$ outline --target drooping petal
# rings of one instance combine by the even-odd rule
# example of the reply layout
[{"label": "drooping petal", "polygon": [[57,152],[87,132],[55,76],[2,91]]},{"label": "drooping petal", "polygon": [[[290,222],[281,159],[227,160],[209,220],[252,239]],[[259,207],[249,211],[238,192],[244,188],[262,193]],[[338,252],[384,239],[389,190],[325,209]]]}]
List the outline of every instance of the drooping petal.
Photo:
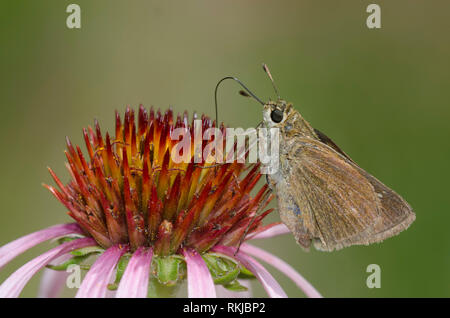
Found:
[{"label": "drooping petal", "polygon": [[287,226],[282,223],[281,223],[274,225],[270,225],[264,228],[260,231],[256,232],[256,234],[252,234],[247,237],[246,240],[251,239],[262,239],[269,238],[290,233],[289,228],[288,230]]},{"label": "drooping petal", "polygon": [[[45,268],[42,275],[37,298],[55,298],[59,296],[64,286],[64,284],[69,274],[68,272],[64,271],[59,271],[51,269]],[[53,261],[57,264],[61,264],[68,260],[72,255],[70,254],[66,254]]]},{"label": "drooping petal", "polygon": [[6,264],[16,257],[24,252],[29,249],[45,241],[67,235],[72,234],[83,234],[81,229],[75,222],[70,224],[63,224],[57,225],[29,234],[7,244],[1,247],[0,248],[0,269]]},{"label": "drooping petal", "polygon": [[221,285],[216,285],[216,290],[218,299],[219,298],[252,298],[252,293],[251,284],[249,279],[239,279],[238,282],[243,286],[247,288],[247,291],[235,292],[227,289]]},{"label": "drooping petal", "polygon": [[104,298],[107,291],[107,286],[114,271],[116,265],[121,257],[128,249],[128,247],[119,245],[116,245],[109,248],[97,259],[88,272],[85,277],[76,295],[77,298]]},{"label": "drooping petal", "polygon": [[56,258],[73,250],[89,246],[95,246],[96,242],[90,238],[81,238],[60,245],[46,252],[27,263],[17,270],[6,279],[0,287],[0,298],[11,298],[18,297],[25,285],[31,278],[34,275],[43,267]]},{"label": "drooping petal", "polygon": [[140,247],[133,255],[130,260],[122,277],[116,294],[116,298],[146,298],[148,291],[149,275],[153,253],[152,249],[147,250],[143,247]]},{"label": "drooping petal", "polygon": [[241,244],[240,250],[246,253],[258,258],[275,267],[276,268],[292,280],[308,297],[313,298],[322,298],[321,294],[304,278],[293,268],[288,264],[274,255],[259,248],[248,244]]},{"label": "drooping petal", "polygon": [[270,297],[275,298],[287,298],[287,295],[278,283],[268,271],[259,263],[251,257],[240,251],[240,252],[235,255],[234,254],[237,248],[220,245],[213,248],[212,250],[216,252],[224,254],[237,260],[244,266],[253,273],[263,286],[266,291]]},{"label": "drooping petal", "polygon": [[188,294],[189,298],[216,298],[216,292],[213,280],[208,268],[202,257],[194,249],[183,250],[183,252],[187,266],[187,272]]}]

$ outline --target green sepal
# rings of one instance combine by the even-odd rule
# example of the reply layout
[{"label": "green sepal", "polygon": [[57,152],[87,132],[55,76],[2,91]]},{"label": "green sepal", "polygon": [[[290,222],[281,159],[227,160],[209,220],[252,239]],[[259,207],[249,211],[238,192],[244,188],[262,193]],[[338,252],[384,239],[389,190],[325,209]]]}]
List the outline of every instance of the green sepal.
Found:
[{"label": "green sepal", "polygon": [[58,265],[46,265],[46,269],[47,268],[58,271],[66,271],[69,266],[72,265],[79,265],[90,256],[92,256],[90,254],[86,254],[86,255],[79,256],[75,256],[63,263]]},{"label": "green sepal", "polygon": [[83,256],[95,253],[103,253],[104,251],[104,249],[100,247],[96,246],[88,246],[90,247],[86,247],[75,250],[71,252],[72,255],[77,256]]},{"label": "green sepal", "polygon": [[[79,265],[81,269],[86,270],[90,270],[90,265],[81,265],[81,263],[87,259],[92,255],[104,252],[104,249],[94,246],[92,247],[87,247],[78,249],[69,253],[75,256],[61,264],[57,265],[46,265],[47,268],[59,271],[66,271],[70,265]],[[60,239],[59,238],[58,242],[62,243],[71,241],[77,238],[72,237],[64,237]]]},{"label": "green sepal", "polygon": [[131,257],[131,255],[130,254],[126,254],[122,256],[119,261],[116,268],[116,277],[114,283],[110,284],[108,284],[107,288],[110,290],[117,290],[118,286],[128,264]]},{"label": "green sepal", "polygon": [[229,284],[222,286],[229,290],[235,292],[240,292],[247,291],[248,289],[248,288],[242,285],[236,280],[235,280]]},{"label": "green sepal", "polygon": [[70,236],[66,236],[64,237],[58,238],[57,240],[58,244],[61,244],[72,241],[79,238],[79,237]]},{"label": "green sepal", "polygon": [[238,276],[239,279],[254,279],[256,278],[253,273],[248,270],[248,269],[243,266],[240,267],[240,272]]},{"label": "green sepal", "polygon": [[185,270],[185,264],[183,259],[177,256],[171,255],[173,256],[162,257],[158,256],[154,257],[152,263],[154,275],[160,284],[167,286],[175,286],[180,279],[184,276]]},{"label": "green sepal", "polygon": [[233,282],[238,276],[240,272],[240,266],[236,262],[229,258],[223,257],[213,253],[209,253],[202,255],[204,260],[207,265],[215,284],[222,285],[227,285]]}]

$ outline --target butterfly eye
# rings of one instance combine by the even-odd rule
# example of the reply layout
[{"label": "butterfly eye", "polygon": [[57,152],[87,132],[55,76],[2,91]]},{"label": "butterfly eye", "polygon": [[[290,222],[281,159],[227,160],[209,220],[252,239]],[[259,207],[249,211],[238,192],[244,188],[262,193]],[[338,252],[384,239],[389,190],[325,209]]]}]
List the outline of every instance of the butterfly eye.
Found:
[{"label": "butterfly eye", "polygon": [[283,112],[280,110],[276,109],[272,111],[270,116],[271,116],[272,121],[276,123],[278,123],[282,121],[283,117]]}]

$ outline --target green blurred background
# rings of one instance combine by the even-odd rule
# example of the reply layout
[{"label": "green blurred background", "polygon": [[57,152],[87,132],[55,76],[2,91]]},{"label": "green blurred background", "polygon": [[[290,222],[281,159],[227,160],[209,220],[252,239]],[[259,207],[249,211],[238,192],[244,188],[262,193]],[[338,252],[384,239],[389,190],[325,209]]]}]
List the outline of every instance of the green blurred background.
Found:
[{"label": "green blurred background", "polygon": [[[356,162],[401,194],[414,208],[418,219],[407,231],[382,243],[367,247],[353,247],[331,253],[301,251],[290,235],[256,243],[289,262],[326,297],[450,297],[450,196],[448,192],[450,153],[450,40],[450,1],[376,1],[381,7],[382,29],[371,30],[366,27],[366,8],[370,1],[140,1],[73,1],[81,6],[82,29],[69,30],[66,26],[66,8],[72,1],[0,1],[0,170],[0,245],[33,231],[70,220],[65,209],[41,186],[41,182],[52,183],[46,167],[50,166],[67,181],[68,175],[64,166],[65,135],[70,136],[75,144],[82,144],[81,129],[99,119],[104,131],[113,129],[115,108],[122,112],[127,104],[137,107],[141,103],[166,109],[170,104],[178,112],[186,110],[214,115],[213,92],[216,83],[222,76],[237,75],[263,100],[274,96],[270,83],[261,68],[261,61],[269,65],[283,97],[292,102],[311,124],[333,138]],[[261,119],[261,110],[257,103],[239,96],[237,85],[229,82],[220,91],[220,119],[235,127],[254,127]],[[25,262],[51,245],[45,243],[19,257],[0,272],[0,281]],[[373,263],[381,265],[381,289],[368,289],[366,267]],[[270,270],[292,298],[304,296],[290,280],[269,266]],[[39,279],[35,276],[21,295],[31,297],[36,295]],[[266,296],[261,287],[255,283],[255,295]],[[270,220],[279,220],[275,212]]]}]

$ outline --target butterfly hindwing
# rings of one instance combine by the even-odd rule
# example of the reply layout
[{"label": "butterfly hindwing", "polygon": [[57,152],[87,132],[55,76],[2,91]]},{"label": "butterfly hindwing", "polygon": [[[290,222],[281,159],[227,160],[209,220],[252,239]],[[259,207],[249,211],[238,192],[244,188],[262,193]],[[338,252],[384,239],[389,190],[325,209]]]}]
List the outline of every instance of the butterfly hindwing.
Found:
[{"label": "butterfly hindwing", "polygon": [[373,239],[378,241],[396,234],[407,228],[415,219],[415,215],[412,211],[411,207],[403,198],[374,177],[358,166],[354,162],[334,141],[322,132],[315,128],[314,130],[320,141],[332,148],[337,152],[349,159],[366,179],[372,184],[375,192],[380,199],[381,203],[381,210],[383,214],[383,231],[374,235]]},{"label": "butterfly hindwing", "polygon": [[[414,219],[414,214],[408,204],[399,196],[372,176],[360,168],[344,154],[339,154],[336,150],[322,142],[311,138],[296,138],[293,142],[285,144],[286,149],[281,156],[281,180],[287,183],[282,188],[288,189],[287,194],[279,199],[279,207],[293,205],[288,201],[293,201],[301,212],[299,223],[318,249],[330,251],[352,245],[365,245],[380,241],[397,233],[409,226]],[[284,213],[281,207],[279,213]]]}]

